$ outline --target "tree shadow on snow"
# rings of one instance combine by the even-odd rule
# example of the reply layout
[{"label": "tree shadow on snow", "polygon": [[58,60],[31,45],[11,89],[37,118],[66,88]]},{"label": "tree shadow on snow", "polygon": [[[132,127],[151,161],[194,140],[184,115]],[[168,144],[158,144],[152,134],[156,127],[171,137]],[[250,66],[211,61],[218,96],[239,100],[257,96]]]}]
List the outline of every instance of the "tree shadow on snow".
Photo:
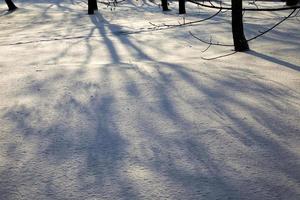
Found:
[{"label": "tree shadow on snow", "polygon": [[300,66],[298,65],[293,64],[288,62],[274,57],[275,56],[271,56],[252,50],[247,52],[247,53],[251,55],[265,60],[282,66],[299,72],[300,70]]},{"label": "tree shadow on snow", "polygon": [[[203,70],[201,65],[196,67],[185,63],[171,63],[153,58],[142,49],[136,39],[122,34],[122,27],[111,23],[99,12],[89,17],[93,26],[84,39],[86,50],[85,58],[78,68],[70,69],[62,67],[58,69],[29,75],[24,78],[28,84],[21,87],[13,95],[21,101],[13,106],[1,109],[1,125],[5,124],[3,144],[0,149],[5,161],[0,165],[0,199],[176,199],[295,199],[299,196],[300,174],[299,154],[283,141],[297,141],[300,126],[295,122],[299,117],[298,108],[299,92],[291,90],[279,84],[267,84],[268,80],[251,70],[223,68],[217,71],[211,69]],[[91,68],[87,68],[91,61],[92,56],[98,56],[97,61],[101,62],[102,55],[95,55],[92,42],[98,36],[110,57],[111,64],[96,64]],[[253,51],[249,54],[292,68],[296,68],[292,64],[271,58]],[[57,62],[67,54],[76,41],[49,60]],[[126,48],[129,57],[124,58],[118,50],[120,46]],[[127,61],[132,58],[140,61],[135,64]],[[286,121],[287,117],[294,120]]]}]

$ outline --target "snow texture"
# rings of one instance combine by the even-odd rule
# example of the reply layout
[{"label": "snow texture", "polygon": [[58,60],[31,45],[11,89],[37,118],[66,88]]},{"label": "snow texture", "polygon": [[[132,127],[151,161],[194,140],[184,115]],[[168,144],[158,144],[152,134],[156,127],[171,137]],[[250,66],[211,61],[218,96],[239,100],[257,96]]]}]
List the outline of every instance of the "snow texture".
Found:
[{"label": "snow texture", "polygon": [[[205,60],[200,57],[209,58],[233,52],[231,47],[212,47],[202,54],[207,45],[190,36],[189,31],[203,39],[232,44],[230,12],[222,12],[219,16],[194,26],[187,26],[155,31],[149,22],[156,24],[174,24],[183,23],[183,16],[177,15],[177,2],[170,2],[171,11],[164,14],[156,3],[145,1],[125,1],[114,8],[99,4],[99,12],[92,16],[87,15],[86,2],[79,0],[26,1],[20,0],[15,3],[20,7],[16,12],[6,13],[4,1],[0,5],[0,200],[56,200],[135,199],[238,200],[300,200],[300,35],[299,16],[291,18],[269,33],[250,43],[251,51],[240,53],[214,60]],[[246,37],[250,38],[274,24],[290,11],[256,13],[248,12],[244,15]],[[187,3],[186,22],[206,18],[216,11],[206,9]],[[274,6],[275,2],[267,1],[265,6]],[[280,6],[284,3],[275,3]]]}]

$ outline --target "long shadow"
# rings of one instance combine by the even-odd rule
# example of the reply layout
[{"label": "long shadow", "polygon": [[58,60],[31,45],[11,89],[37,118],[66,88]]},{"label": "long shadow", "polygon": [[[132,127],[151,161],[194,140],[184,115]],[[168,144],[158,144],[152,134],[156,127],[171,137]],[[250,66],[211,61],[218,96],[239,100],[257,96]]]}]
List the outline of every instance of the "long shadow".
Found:
[{"label": "long shadow", "polygon": [[96,27],[100,36],[100,37],[104,39],[104,43],[107,47],[108,49],[113,63],[118,63],[121,61],[120,54],[119,56],[113,41],[109,38],[108,33],[113,35],[111,36],[118,36],[116,37],[112,37],[120,41],[122,45],[123,45],[127,48],[129,52],[136,53],[139,57],[140,59],[145,60],[153,60],[141,50],[134,44],[132,42],[128,37],[127,35],[122,35],[122,27],[118,25],[112,24],[105,19],[99,12],[96,12],[94,16],[90,16],[91,20]]},{"label": "long shadow", "polygon": [[295,64],[293,64],[283,60],[281,60],[277,58],[264,54],[261,53],[253,50],[249,51],[246,53],[262,59],[269,61],[287,68],[292,69],[299,72],[300,70],[300,66]]},{"label": "long shadow", "polygon": [[[233,70],[227,73],[212,73],[193,70],[184,65],[157,61],[150,56],[129,37],[118,34],[122,27],[111,24],[98,13],[90,18],[96,27],[92,29],[86,41],[88,47],[86,60],[82,63],[83,67],[88,63],[93,52],[91,35],[97,30],[104,42],[98,43],[107,46],[112,63],[93,70],[102,76],[96,80],[90,80],[80,69],[68,74],[63,70],[54,75],[49,73],[32,84],[20,89],[20,93],[27,91],[18,98],[31,97],[35,102],[34,106],[18,106],[7,108],[3,118],[9,122],[12,133],[2,149],[9,161],[1,165],[0,182],[0,199],[17,199],[7,193],[18,194],[17,188],[27,188],[30,192],[32,184],[41,196],[32,199],[140,199],[149,194],[154,194],[147,199],[240,199],[244,197],[257,200],[266,197],[281,199],[280,191],[287,192],[295,196],[299,193],[276,179],[283,177],[298,186],[300,178],[298,156],[292,153],[274,138],[283,136],[281,127],[287,131],[298,131],[292,126],[283,124],[284,120],[272,114],[270,107],[278,110],[286,108],[279,105],[278,109],[271,106],[266,109],[240,96],[250,93],[258,103],[280,100],[289,94],[279,87],[268,87],[254,79],[242,79],[240,74],[234,74]],[[133,56],[141,62],[145,61],[153,63],[152,69],[157,71],[156,76],[135,68],[122,69],[110,67],[121,63],[122,58],[115,45],[113,39],[125,46]],[[39,95],[35,87],[46,87],[46,95]],[[62,79],[68,81],[58,91],[56,87]],[[253,119],[249,121],[243,119],[243,112]],[[274,172],[269,180],[263,172]],[[148,84],[143,88],[140,81],[144,81]],[[162,186],[150,188],[142,187],[151,185]],[[198,99],[190,100],[191,95],[195,95]],[[108,36],[108,32],[112,33],[117,37]],[[219,127],[212,127],[214,123],[218,123]],[[125,97],[121,100],[120,90]],[[66,50],[57,57],[63,57]],[[295,113],[291,113],[292,117],[298,117]],[[119,88],[111,87],[118,83]],[[269,131],[269,135],[264,133],[265,129]],[[148,100],[148,96],[157,98]],[[30,82],[34,77],[27,77]]]},{"label": "long shadow", "polygon": [[111,39],[107,36],[108,34],[106,29],[111,29],[110,26],[110,24],[104,19],[100,13],[96,12],[95,15],[91,16],[90,17],[93,24],[95,25],[98,32],[103,39],[104,39],[104,43],[108,49],[113,62],[115,63],[119,63],[120,61],[120,57],[117,52],[116,48],[115,48],[113,43]]}]

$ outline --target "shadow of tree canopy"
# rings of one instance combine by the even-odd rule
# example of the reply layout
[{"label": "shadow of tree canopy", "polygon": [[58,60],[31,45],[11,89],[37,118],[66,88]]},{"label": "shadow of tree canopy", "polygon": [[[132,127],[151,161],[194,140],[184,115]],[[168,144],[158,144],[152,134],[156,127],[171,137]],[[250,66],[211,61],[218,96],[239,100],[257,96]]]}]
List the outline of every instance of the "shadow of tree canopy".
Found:
[{"label": "shadow of tree canopy", "polygon": [[[41,81],[41,90],[48,88],[49,93],[45,96],[30,88],[19,95],[32,99],[35,103],[34,107],[25,104],[6,109],[3,118],[9,126],[10,141],[1,148],[6,151],[7,165],[1,166],[1,198],[11,199],[20,190],[23,197],[34,198],[70,199],[83,197],[127,199],[157,198],[186,199],[244,198],[248,199],[298,197],[300,175],[299,168],[299,156],[286,142],[297,139],[299,132],[299,125],[294,121],[287,121],[286,117],[299,119],[298,105],[290,101],[299,99],[298,94],[278,85],[269,85],[262,79],[249,79],[254,73],[248,70],[242,78],[239,71],[235,74],[228,70],[215,74],[204,73],[188,69],[178,64],[162,62],[150,62],[152,68],[158,72],[154,77],[136,67],[128,66],[115,67],[114,63],[92,70],[100,76],[96,79],[82,80],[91,70],[76,69],[74,73],[66,73],[64,69],[48,75]],[[65,91],[56,91],[54,82],[58,84],[63,80],[68,80]],[[53,76],[59,78],[53,82]],[[56,73],[64,74],[59,77]]]},{"label": "shadow of tree canopy", "polygon": [[[68,14],[64,13],[54,20],[56,28],[66,27],[65,31],[85,36],[80,40],[71,40],[67,45],[63,44],[53,51],[42,46],[36,46],[43,53],[49,53],[49,56],[35,59],[26,64],[37,68],[28,69],[17,78],[6,79],[16,87],[5,97],[14,101],[0,106],[1,143],[0,152],[0,199],[212,199],[298,199],[300,194],[299,124],[300,116],[299,91],[271,80],[251,68],[235,67],[225,63],[221,66],[209,67],[209,62],[177,61],[171,62],[164,57],[158,57],[157,54],[165,53],[163,44],[136,37],[120,34],[125,29],[115,21],[107,19],[107,14],[100,12],[93,16],[85,16],[84,21],[80,21],[82,15],[76,15],[61,21]],[[51,19],[51,14],[46,11],[41,19]],[[270,61],[274,61],[254,52],[251,56],[261,57]],[[288,67],[294,65],[276,61],[280,65]],[[73,62],[68,64],[64,57],[71,57]],[[28,24],[21,28],[27,29],[37,25]],[[84,50],[73,51],[79,46],[85,46]],[[41,20],[40,16],[32,16],[32,20]],[[184,37],[184,33],[177,33],[177,37]],[[75,30],[70,26],[77,22]],[[79,26],[86,29],[80,32]]]}]

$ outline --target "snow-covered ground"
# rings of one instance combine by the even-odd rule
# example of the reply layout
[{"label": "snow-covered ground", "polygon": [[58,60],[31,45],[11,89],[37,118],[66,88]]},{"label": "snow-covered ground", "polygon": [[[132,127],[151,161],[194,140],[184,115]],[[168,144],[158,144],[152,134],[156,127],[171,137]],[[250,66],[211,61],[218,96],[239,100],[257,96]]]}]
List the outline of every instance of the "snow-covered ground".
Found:
[{"label": "snow-covered ground", "polygon": [[[153,24],[174,24],[183,23],[183,17],[177,15],[177,2],[170,2],[171,12],[162,13],[158,6],[148,1],[128,1],[120,3],[114,10],[100,3],[98,12],[93,16],[86,15],[86,4],[80,0],[33,1],[20,0],[15,3],[21,8],[15,12],[8,14],[4,3],[0,2],[0,200],[72,199],[76,200],[115,199],[179,199],[210,200],[241,199],[258,200],[279,199],[300,200],[300,21],[300,17],[293,17],[268,34],[250,43],[252,51],[212,60],[203,59],[231,53],[233,47],[212,47],[203,53],[207,45],[190,36],[189,31],[203,39],[232,44],[230,21],[230,12],[222,12],[219,16],[194,26],[187,26],[155,31]],[[279,12],[245,13],[246,36],[250,38],[274,24],[290,11]],[[205,18],[217,11],[197,7],[187,2],[186,22]],[[267,6],[274,4],[266,1]]]}]

